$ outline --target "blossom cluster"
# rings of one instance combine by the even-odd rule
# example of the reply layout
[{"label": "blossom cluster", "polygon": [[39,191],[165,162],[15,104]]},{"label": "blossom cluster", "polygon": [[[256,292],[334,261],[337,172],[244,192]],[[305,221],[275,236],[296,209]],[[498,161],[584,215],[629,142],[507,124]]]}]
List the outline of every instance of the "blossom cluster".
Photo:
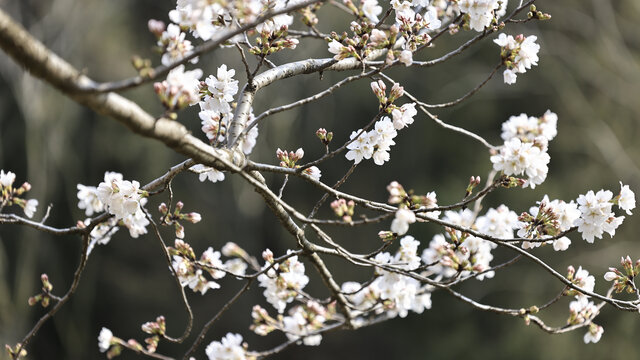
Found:
[{"label": "blossom cluster", "polygon": [[396,211],[394,219],[391,224],[390,230],[396,235],[405,235],[409,228],[409,225],[416,222],[416,215],[413,210],[432,218],[438,218],[441,211],[433,210],[429,210],[437,207],[437,197],[435,192],[430,192],[425,195],[415,195],[412,190],[408,192],[404,190],[403,186],[396,181],[393,181],[386,187],[390,195],[388,201],[390,204],[399,205],[399,209]]},{"label": "blossom cluster", "polygon": [[533,66],[537,66],[538,59],[538,53],[540,49],[540,45],[536,43],[537,37],[532,35],[526,37],[521,34],[515,37],[501,33],[498,38],[493,41],[501,48],[501,56],[504,64],[507,68],[503,73],[504,82],[507,84],[512,84],[516,82],[518,73],[524,73]]},{"label": "blossom cluster", "polygon": [[[589,300],[589,296],[581,292],[574,289],[566,289],[563,295],[575,296],[575,300],[569,304],[570,315],[567,321],[567,325],[574,325],[589,324],[589,328],[583,339],[585,343],[597,343],[600,339],[604,331],[602,327],[592,322],[599,312],[599,307]],[[585,269],[579,267],[577,272],[573,266],[569,266],[567,277],[573,284],[587,292],[593,292],[595,285],[595,278]]]},{"label": "blossom cluster", "polygon": [[348,151],[345,156],[348,160],[352,160],[356,164],[360,163],[363,159],[369,159],[373,158],[375,164],[382,165],[391,158],[389,152],[392,145],[396,145],[394,139],[397,135],[397,130],[401,130],[414,122],[414,117],[417,113],[414,103],[405,104],[399,107],[392,103],[404,94],[403,88],[397,84],[394,84],[388,98],[386,95],[386,86],[383,81],[371,82],[371,87],[373,92],[377,97],[381,107],[385,109],[393,117],[384,116],[374,124],[374,128],[368,131],[361,129],[352,132],[350,136],[350,141],[347,146]]},{"label": "blossom cluster", "polygon": [[[189,29],[194,37],[204,40],[208,40],[225,29],[233,27],[236,21],[241,24],[253,21],[264,11],[270,8],[277,10],[285,8],[287,2],[283,1],[251,0],[229,2],[225,3],[197,0],[178,0],[176,8],[169,12],[169,18],[175,23],[185,28]],[[289,15],[279,15],[260,25],[258,31],[273,29],[277,29],[284,25],[290,25],[294,19]],[[288,5],[292,5],[290,1]]]},{"label": "blossom cluster", "polygon": [[364,159],[369,159],[373,158],[374,163],[378,165],[382,165],[390,159],[389,151],[391,146],[396,144],[393,140],[397,135],[397,131],[395,130],[392,122],[389,117],[384,117],[375,123],[374,129],[367,132],[362,129],[353,132],[350,136],[351,143],[347,147],[348,151],[345,156],[349,160],[354,161],[355,165],[359,163]]},{"label": "blossom cluster", "polygon": [[[199,81],[203,74],[201,69],[185,71],[184,65],[180,65],[170,71],[165,80],[154,84],[154,88],[165,108],[170,111],[176,111],[188,106],[198,104],[200,108],[199,117],[201,121],[201,128],[211,144],[216,146],[226,141],[227,130],[233,117],[232,103],[238,91],[238,80],[234,79],[235,69],[230,69],[224,64],[217,68],[216,75],[209,75],[203,82]],[[258,126],[253,126],[239,141],[239,146],[246,155],[250,154],[255,146],[258,135]],[[215,173],[208,178],[222,180],[219,174]],[[251,113],[249,118],[250,122],[255,116]]]},{"label": "blossom cluster", "polygon": [[[518,236],[533,239],[541,239],[558,235],[575,227],[585,241],[593,243],[595,238],[601,238],[605,232],[613,237],[618,226],[622,224],[625,216],[614,216],[613,204],[630,214],[635,207],[635,195],[628,186],[620,183],[621,187],[619,194],[615,198],[610,190],[600,190],[595,193],[591,190],[577,198],[576,202],[572,201],[568,203],[557,199],[552,201],[545,195],[542,201],[538,202],[538,206],[530,208],[529,213],[525,212],[519,217],[518,228]],[[565,250],[572,241],[564,236],[552,242],[555,250]],[[525,242],[522,247],[527,248],[539,246],[541,242]]]},{"label": "blossom cluster", "polygon": [[244,276],[247,266],[243,260],[238,258],[227,260],[224,264],[221,259],[221,253],[210,247],[202,253],[200,259],[197,259],[191,246],[182,240],[176,239],[174,243],[174,247],[168,247],[169,254],[172,256],[172,266],[180,282],[183,287],[188,286],[195,292],[199,291],[203,295],[210,289],[216,289],[221,288],[219,284],[212,280],[208,280],[205,274],[208,273],[211,278],[215,280],[223,278],[228,272],[238,276]]},{"label": "blossom cluster", "polygon": [[[301,166],[296,163],[302,159],[304,155],[304,151],[302,148],[298,148],[295,152],[291,151],[281,150],[279,147],[276,151],[276,156],[280,161],[279,165],[282,167],[291,168],[300,168]],[[318,182],[321,177],[321,172],[319,168],[315,166],[311,166],[304,169],[302,172]]]},{"label": "blossom cluster", "polygon": [[[453,277],[458,274],[463,276],[475,275],[478,280],[493,277],[494,273],[491,269],[490,263],[493,258],[491,251],[497,247],[495,243],[452,229],[447,229],[446,234],[436,234],[428,246],[422,253],[422,261],[429,266],[429,272],[441,278]],[[474,213],[468,209],[457,211],[446,211],[444,215],[443,220],[458,226],[473,229],[479,232],[495,238],[502,239],[512,238],[518,222],[517,214],[504,205],[494,208],[490,208],[485,215],[476,218]]]},{"label": "blossom cluster", "polygon": [[426,6],[420,2],[413,2],[396,0],[390,1],[395,14],[395,23],[386,30],[379,29],[374,26],[378,21],[378,16],[382,10],[377,0],[367,0],[361,2],[361,9],[357,9],[350,0],[346,0],[346,4],[357,16],[362,16],[366,19],[361,22],[352,22],[350,28],[354,36],[348,38],[334,34],[328,38],[328,51],[334,54],[334,59],[341,60],[351,56],[360,59],[368,57],[373,50],[388,49],[386,61],[390,62],[397,58],[399,62],[409,66],[413,63],[413,53],[421,46],[428,45],[431,40],[429,32],[439,29],[442,23],[438,16],[438,10],[433,7],[428,7],[425,12],[421,13]]},{"label": "blossom cluster", "polygon": [[503,172],[506,176],[526,174],[528,178],[524,185],[533,188],[543,182],[547,177],[550,158],[548,151],[548,143],[557,135],[557,115],[549,111],[539,118],[529,117],[525,114],[510,117],[502,126],[502,137],[505,144],[499,148],[499,152],[490,157],[494,170]]},{"label": "blossom cluster", "polygon": [[299,291],[303,289],[308,283],[309,279],[305,274],[305,267],[303,263],[299,261],[297,256],[292,256],[280,263],[274,263],[273,253],[268,249],[263,252],[263,257],[266,262],[262,270],[267,269],[264,273],[258,276],[259,286],[265,288],[263,294],[268,302],[281,314],[284,312],[287,304],[291,302],[299,296]]},{"label": "blossom cluster", "polygon": [[613,205],[616,204],[629,215],[635,207],[635,196],[628,186],[620,183],[621,187],[620,192],[614,200],[612,191],[606,190],[599,190],[596,194],[592,191],[587,192],[587,194],[581,195],[577,198],[578,207],[581,213],[580,217],[574,224],[578,226],[578,230],[582,235],[583,239],[592,244],[595,237],[602,238],[603,233],[607,232],[610,236],[614,236],[617,228],[624,220],[624,216],[620,216],[616,217],[612,210]]},{"label": "blossom cluster", "polygon": [[196,104],[200,99],[199,90],[200,92],[200,82],[199,80],[202,76],[202,70],[197,69],[186,71],[184,65],[179,65],[170,71],[165,81],[154,83],[154,89],[166,109],[170,111],[176,111],[188,106]]},{"label": "blossom cluster", "polygon": [[[140,184],[136,181],[124,181],[122,174],[114,172],[105,172],[103,181],[96,187],[77,184],[78,208],[84,210],[86,216],[90,216],[107,211],[115,216],[95,226],[90,233],[91,239],[88,251],[90,252],[96,244],[105,245],[117,231],[119,225],[126,226],[132,239],[147,233],[148,220],[142,208],[146,204],[147,200],[145,196],[146,192],[140,189]],[[92,220],[89,218],[80,223],[84,226],[88,226]]]},{"label": "blossom cluster", "polygon": [[32,218],[36,210],[39,200],[33,199],[26,200],[22,198],[23,194],[31,189],[31,185],[27,182],[23,183],[20,187],[14,187],[13,184],[15,182],[16,174],[10,171],[0,170],[0,209],[5,206],[17,205],[21,207],[27,217]]},{"label": "blossom cluster", "polygon": [[[377,277],[370,285],[364,286],[356,282],[347,282],[342,285],[341,290],[352,304],[356,314],[363,314],[372,310],[378,313],[386,312],[389,317],[406,317],[409,311],[420,313],[431,308],[431,287],[422,285],[417,279],[384,269],[385,266],[408,271],[417,270],[421,264],[421,260],[417,253],[420,242],[411,236],[406,236],[400,240],[400,247],[394,256],[387,252],[378,253],[373,261],[379,265],[376,269]],[[376,306],[380,301],[383,306]]]},{"label": "blossom cluster", "polygon": [[[569,204],[561,200],[557,200],[550,201],[546,194],[542,200],[538,202],[538,206],[530,208],[529,213],[525,212],[518,218],[517,231],[518,237],[533,239],[542,239],[546,237],[555,236],[572,228],[580,215],[577,204],[572,201]],[[550,240],[555,251],[565,251],[572,242],[565,235],[560,238],[555,240]],[[525,249],[541,246],[542,242],[532,242],[524,241],[522,247]]]},{"label": "blossom cluster", "polygon": [[480,32],[484,31],[484,29],[490,25],[494,19],[498,19],[505,15],[508,2],[508,0],[459,0],[457,3],[461,13],[465,15],[465,18],[469,27],[474,30]]},{"label": "blossom cluster", "polygon": [[322,329],[326,322],[332,319],[335,314],[336,308],[335,302],[331,303],[326,307],[315,301],[310,300],[305,303],[294,307],[290,309],[287,316],[280,316],[276,319],[270,316],[266,310],[258,305],[254,306],[252,313],[252,317],[254,321],[250,328],[257,334],[263,336],[275,330],[279,330],[284,332],[289,340],[298,342],[308,346],[315,346],[319,345],[323,336],[315,332]]},{"label": "blossom cluster", "polygon": [[[613,281],[613,287],[617,294],[626,290],[629,293],[635,293],[636,291],[634,280],[640,273],[640,259],[633,263],[629,255],[625,257],[621,257],[621,264],[624,272],[621,271],[614,267],[610,267],[608,272],[604,276],[605,281]],[[640,311],[640,305],[637,305],[638,310]]]},{"label": "blossom cluster", "polygon": [[243,337],[239,334],[228,333],[219,341],[213,341],[206,347],[205,352],[209,360],[243,360],[248,359],[245,346],[243,346]]},{"label": "blossom cluster", "polygon": [[90,206],[95,203],[93,196],[95,195],[105,210],[114,215],[117,220],[123,219],[136,214],[141,210],[141,200],[146,196],[146,192],[140,188],[139,182],[133,181],[123,180],[122,174],[110,172],[105,173],[104,181],[100,183],[95,190],[95,194],[90,193],[93,189],[86,187],[78,187],[78,197],[83,206],[85,210],[85,214],[90,211],[99,212],[95,209]]},{"label": "blossom cluster", "polygon": [[[161,60],[163,65],[168,66],[192,54],[194,48],[191,42],[185,38],[187,34],[182,31],[178,25],[174,24],[170,24],[165,28],[164,22],[151,19],[148,23],[149,30],[158,37],[157,45],[163,53]],[[197,63],[198,59],[197,57],[190,61],[193,63]]]}]

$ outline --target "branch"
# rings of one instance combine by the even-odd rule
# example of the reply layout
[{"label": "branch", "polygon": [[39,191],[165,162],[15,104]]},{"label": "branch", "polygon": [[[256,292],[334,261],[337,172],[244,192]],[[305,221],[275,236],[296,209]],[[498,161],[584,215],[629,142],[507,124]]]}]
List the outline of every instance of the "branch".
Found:
[{"label": "branch", "polygon": [[191,354],[192,354],[205,338],[206,334],[213,324],[237,301],[240,296],[248,290],[253,280],[254,279],[249,279],[241,289],[218,311],[215,316],[206,323],[198,336],[192,345],[187,352],[183,355],[183,360],[187,360]]},{"label": "branch", "polygon": [[[432,114],[423,106],[419,105],[419,108],[434,121],[443,128],[457,132],[467,136],[482,143],[483,145],[491,150],[496,149],[496,146],[489,144],[485,139],[478,135],[470,131],[463,128],[448,124],[439,119],[437,115]],[[414,102],[419,103],[421,102],[418,99],[405,90],[404,95]],[[380,73],[381,76],[390,81],[395,83],[394,80],[383,73]]]},{"label": "branch", "polygon": [[115,119],[137,134],[158,140],[177,152],[194,159],[196,162],[221,169],[226,169],[223,165],[224,161],[236,164],[243,164],[245,160],[241,151],[233,151],[213,148],[190,134],[184,126],[177,122],[164,118],[156,119],[142,109],[135,103],[117,94],[111,92],[102,94],[89,94],[77,93],[77,89],[90,83],[90,79],[83,75],[79,71],[45,47],[42,43],[29,34],[23,27],[12,20],[4,11],[0,9],[0,48],[13,58],[15,62],[37,77],[50,84],[75,101],[103,115]]},{"label": "branch", "polygon": [[445,108],[454,106],[460,103],[473,95],[485,85],[495,74],[502,66],[502,62],[497,65],[487,77],[487,78],[467,93],[461,97],[455,100],[449,102],[438,104],[433,104],[433,105],[418,101],[417,103],[421,106],[428,108]]},{"label": "branch", "polygon": [[234,30],[227,30],[218,34],[218,35],[195,48],[191,54],[167,66],[161,65],[153,69],[150,76],[138,76],[116,82],[98,83],[92,81],[88,81],[76,87],[75,91],[88,93],[120,91],[138,86],[165,75],[172,69],[193,59],[203,54],[210,52],[214,50],[235,36],[253,28],[258,25],[271,18],[278,15],[287,13],[327,0],[306,0],[291,6],[275,11],[268,11],[254,20]]},{"label": "branch", "polygon": [[[238,102],[238,106],[235,112],[233,119],[229,128],[227,145],[230,149],[234,147],[245,129],[256,92],[262,88],[267,86],[276,81],[294,76],[324,71],[340,71],[361,69],[362,62],[354,58],[349,58],[338,61],[332,58],[325,58],[323,59],[310,59],[281,65],[257,75],[252,81],[247,83],[243,89]],[[374,59],[386,54],[387,49],[381,49],[373,52],[366,60]]]},{"label": "branch", "polygon": [[87,250],[89,242],[89,235],[87,233],[83,235],[83,241],[80,262],[74,274],[74,277],[71,285],[69,289],[65,294],[45,315],[41,317],[29,332],[22,340],[14,353],[16,360],[22,350],[28,345],[31,340],[46,321],[55,315],[60,308],[69,300],[77,288],[82,274],[87,262],[88,257]]}]

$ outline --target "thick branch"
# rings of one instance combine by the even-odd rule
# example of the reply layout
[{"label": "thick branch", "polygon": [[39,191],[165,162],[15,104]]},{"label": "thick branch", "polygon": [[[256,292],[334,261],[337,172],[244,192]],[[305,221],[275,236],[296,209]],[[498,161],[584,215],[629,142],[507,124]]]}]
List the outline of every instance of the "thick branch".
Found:
[{"label": "thick branch", "polygon": [[214,149],[190,134],[188,130],[178,122],[163,118],[156,119],[141,108],[135,103],[115,93],[93,94],[82,94],[73,90],[92,82],[71,65],[48,49],[39,41],[32,36],[20,25],[12,20],[5,12],[0,9],[0,48],[10,56],[20,65],[37,77],[52,85],[77,102],[101,114],[115,119],[137,134],[161,141],[170,148],[184,155],[193,158],[196,162],[222,169],[227,169],[220,160],[224,159],[229,162],[240,165],[244,163],[244,155],[239,151],[234,152],[228,150]]}]

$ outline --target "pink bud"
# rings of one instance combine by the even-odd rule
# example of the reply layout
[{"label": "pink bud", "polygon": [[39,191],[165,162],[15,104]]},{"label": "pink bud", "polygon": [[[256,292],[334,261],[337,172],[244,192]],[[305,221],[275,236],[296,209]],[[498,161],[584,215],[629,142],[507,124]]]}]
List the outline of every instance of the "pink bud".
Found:
[{"label": "pink bud", "polygon": [[165,23],[162,21],[156,20],[151,18],[148,22],[148,27],[149,31],[158,37],[161,37],[163,32],[165,31]]}]

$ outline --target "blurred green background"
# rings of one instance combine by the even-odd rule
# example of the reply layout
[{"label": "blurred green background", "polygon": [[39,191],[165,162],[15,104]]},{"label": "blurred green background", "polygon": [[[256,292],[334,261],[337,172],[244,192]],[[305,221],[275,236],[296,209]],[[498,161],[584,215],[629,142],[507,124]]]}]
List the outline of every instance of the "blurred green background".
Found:
[{"label": "blurred green background", "polygon": [[[619,179],[639,191],[640,121],[640,3],[632,0],[616,1],[537,1],[538,8],[553,15],[552,21],[508,26],[506,33],[536,35],[542,47],[539,66],[518,77],[517,85],[507,86],[498,75],[474,97],[453,108],[436,112],[444,121],[470,129],[495,144],[500,144],[500,124],[514,114],[542,115],[548,108],[559,115],[558,135],[550,144],[551,165],[548,180],[534,190],[499,190],[485,200],[485,208],[505,203],[519,214],[545,195],[569,201],[591,189],[619,190]],[[29,75],[3,54],[0,58],[0,168],[17,173],[17,182],[28,181],[33,185],[30,195],[41,202],[36,217],[41,217],[47,204],[54,204],[48,224],[66,228],[85,217],[77,207],[76,184],[98,185],[105,171],[118,171],[145,184],[184,159],[157,142],[133,135],[120,125],[78,105]],[[640,358],[640,349],[634,339],[640,328],[639,316],[605,307],[596,322],[606,329],[599,344],[583,345],[584,330],[562,335],[549,335],[519,319],[479,311],[436,291],[431,310],[357,331],[326,334],[319,348],[292,347],[273,358],[282,359],[370,358],[435,359],[465,358],[474,359],[588,359]],[[29,359],[101,359],[96,339],[101,327],[109,327],[117,337],[145,339],[139,325],[165,314],[170,335],[181,335],[187,319],[157,240],[149,235],[132,240],[123,229],[107,245],[94,249],[76,295],[44,326],[29,347]],[[56,0],[0,0],[0,6],[64,59],[99,81],[115,80],[135,75],[128,59],[134,54],[160,61],[151,49],[155,38],[145,29],[148,18],[164,19],[176,3],[168,0]],[[436,190],[440,205],[459,201],[470,175],[486,176],[492,165],[483,145],[441,128],[421,114],[409,130],[400,132],[389,163],[381,168],[368,161],[361,164],[342,190],[381,201],[387,198],[385,186],[394,179],[420,193]],[[44,312],[40,306],[28,307],[26,298],[40,291],[39,274],[47,272],[57,295],[67,290],[79,258],[79,238],[49,236],[24,227],[0,226],[0,343],[16,344]],[[200,253],[210,246],[218,251],[226,241],[235,241],[257,257],[266,246],[280,255],[296,243],[246,183],[230,175],[220,184],[200,183],[194,174],[183,174],[174,181],[174,194],[191,210],[201,212],[204,222],[186,226],[186,239]],[[306,160],[321,156],[323,149],[313,134],[319,126],[335,132],[335,142],[344,141],[374,116],[378,107],[367,80],[361,80],[312,105],[270,117],[260,127],[260,137],[251,159],[276,165],[275,150],[304,147]],[[483,80],[500,58],[493,36],[439,67],[420,69],[396,68],[387,73],[426,103],[454,100]],[[542,305],[563,287],[539,268],[523,260],[490,280],[470,281],[456,288],[480,302],[510,307]],[[618,266],[620,256],[640,257],[638,219],[629,217],[613,239],[606,238],[591,246],[574,234],[569,251],[557,253],[546,247],[535,252],[564,274],[567,265],[583,266],[596,276],[596,290],[604,293],[608,287],[602,277],[608,266]],[[285,340],[281,333],[261,338],[249,331],[251,306],[258,303],[275,313],[263,299],[257,283],[207,335],[205,345],[229,332],[241,333],[252,350],[267,349]],[[325,73],[323,78],[309,74],[262,89],[253,107],[257,113],[324,89],[346,73]],[[242,284],[225,277],[221,290],[189,295],[196,317],[193,338],[201,327]],[[376,233],[388,224],[358,229],[329,228],[328,232],[347,248],[364,251],[378,247]],[[223,62],[234,68],[241,82],[245,77],[236,49],[224,49],[201,57],[198,66],[210,75]],[[285,199],[307,213],[321,194],[294,178],[285,190]],[[305,40],[299,50],[282,52],[273,58],[276,63],[329,55],[322,40]],[[475,34],[465,32],[453,37],[446,34],[417,58],[429,60],[445,53]],[[124,93],[154,115],[163,112],[150,85]],[[328,7],[320,11],[320,30],[348,30],[348,18]],[[339,282],[368,279],[368,273],[327,257]],[[351,164],[341,156],[321,166],[325,183],[334,183]],[[569,298],[540,315],[552,326],[566,323]],[[411,232],[425,247],[439,228],[426,224],[411,227]],[[179,121],[201,135],[196,110],[180,112]],[[329,295],[309,264],[310,293],[321,297]],[[186,347],[161,342],[159,352],[179,357]],[[283,177],[266,174],[270,186],[279,188]],[[513,255],[497,250],[494,265]],[[151,210],[167,198],[159,197],[150,200]],[[172,229],[164,229],[164,235],[171,243]],[[203,345],[195,358],[205,358]],[[121,359],[135,358],[125,351]],[[321,215],[331,216],[326,206]]]}]

